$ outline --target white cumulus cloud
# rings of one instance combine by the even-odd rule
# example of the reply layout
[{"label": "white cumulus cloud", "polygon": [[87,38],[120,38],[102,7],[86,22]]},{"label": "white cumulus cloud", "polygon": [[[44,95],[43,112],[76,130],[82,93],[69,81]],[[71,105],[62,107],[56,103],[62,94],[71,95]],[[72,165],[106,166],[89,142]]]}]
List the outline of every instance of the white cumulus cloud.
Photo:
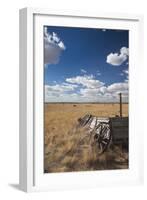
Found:
[{"label": "white cumulus cloud", "polygon": [[129,78],[129,73],[128,69],[127,69],[123,71],[126,76],[126,78],[125,82],[128,82]]},{"label": "white cumulus cloud", "polygon": [[49,92],[51,91],[58,92],[63,92],[64,93],[65,92],[72,91],[78,86],[76,85],[66,83],[62,83],[62,84],[49,85],[45,85],[45,89]]},{"label": "white cumulus cloud", "polygon": [[128,59],[129,53],[129,49],[127,47],[123,47],[120,49],[120,53],[109,53],[111,54],[107,55],[107,59],[106,62],[110,64],[115,66],[119,66],[120,65]]},{"label": "white cumulus cloud", "polygon": [[45,85],[45,102],[47,102],[51,101],[51,102],[55,101],[59,101],[59,97],[61,100],[61,98],[65,98],[66,95],[66,99],[70,94],[70,93],[74,91],[75,89],[76,87],[77,89],[77,85],[65,83],[58,84],[56,83],[53,85]]},{"label": "white cumulus cloud", "polygon": [[60,56],[63,50],[64,51],[66,48],[64,44],[62,40],[61,42],[61,40],[56,33],[50,33],[47,31],[47,27],[45,27],[44,30],[44,62],[45,66],[47,64],[57,64],[59,61]]},{"label": "white cumulus cloud", "polygon": [[102,75],[101,74],[99,70],[96,72],[97,77],[98,76]]},{"label": "white cumulus cloud", "polygon": [[128,83],[124,82],[122,83],[114,83],[108,86],[107,88],[107,92],[114,94],[123,93],[124,94],[128,94]]},{"label": "white cumulus cloud", "polygon": [[85,74],[86,72],[87,74],[87,71],[83,69],[81,69],[81,73]]},{"label": "white cumulus cloud", "polygon": [[85,87],[93,89],[91,88],[98,88],[104,85],[104,83],[100,81],[95,79],[93,75],[85,75],[83,76],[78,76],[70,78],[67,78],[66,81],[70,83],[80,84]]},{"label": "white cumulus cloud", "polygon": [[123,55],[125,55],[129,56],[129,48],[125,47],[123,47],[120,49],[120,53]]}]

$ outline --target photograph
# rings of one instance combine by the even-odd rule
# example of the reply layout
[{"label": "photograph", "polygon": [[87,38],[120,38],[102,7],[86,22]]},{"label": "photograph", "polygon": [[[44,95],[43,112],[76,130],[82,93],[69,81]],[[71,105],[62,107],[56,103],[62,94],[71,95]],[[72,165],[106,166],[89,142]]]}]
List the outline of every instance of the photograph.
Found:
[{"label": "photograph", "polygon": [[44,68],[44,82],[43,86],[44,96],[44,122],[44,173],[75,172],[82,172],[84,171],[129,169],[129,30],[112,29],[100,27],[75,27],[55,26],[43,25],[42,34],[44,58],[44,66],[40,66]]}]

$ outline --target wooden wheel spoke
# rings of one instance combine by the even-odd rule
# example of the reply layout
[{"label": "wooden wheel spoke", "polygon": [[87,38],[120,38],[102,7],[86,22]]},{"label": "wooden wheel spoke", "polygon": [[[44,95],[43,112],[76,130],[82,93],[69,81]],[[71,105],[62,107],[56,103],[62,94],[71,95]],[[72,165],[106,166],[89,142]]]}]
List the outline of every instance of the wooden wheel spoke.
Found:
[{"label": "wooden wheel spoke", "polygon": [[105,144],[106,146],[107,142],[103,140],[102,143],[103,144]]},{"label": "wooden wheel spoke", "polygon": [[102,153],[103,152],[103,148],[102,143],[99,143],[98,147],[99,149],[99,153]]}]

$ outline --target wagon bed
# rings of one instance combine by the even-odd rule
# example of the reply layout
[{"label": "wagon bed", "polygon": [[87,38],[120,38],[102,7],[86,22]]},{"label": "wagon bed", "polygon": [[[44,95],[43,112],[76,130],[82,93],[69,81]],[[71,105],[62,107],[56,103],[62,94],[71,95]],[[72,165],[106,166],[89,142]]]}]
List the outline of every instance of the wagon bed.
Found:
[{"label": "wagon bed", "polygon": [[112,140],[114,144],[127,144],[128,142],[129,133],[127,132],[129,132],[128,129],[128,117],[112,117],[114,118],[110,118],[110,123],[112,136]]},{"label": "wagon bed", "polygon": [[83,127],[86,128],[86,133],[90,135],[92,139],[94,139],[95,142],[91,144],[93,144],[97,145],[100,153],[102,153],[107,149],[110,144],[116,145],[120,144],[127,147],[128,145],[128,117],[119,117],[103,118],[99,118],[99,117],[88,114],[78,120],[79,124],[79,127]]}]

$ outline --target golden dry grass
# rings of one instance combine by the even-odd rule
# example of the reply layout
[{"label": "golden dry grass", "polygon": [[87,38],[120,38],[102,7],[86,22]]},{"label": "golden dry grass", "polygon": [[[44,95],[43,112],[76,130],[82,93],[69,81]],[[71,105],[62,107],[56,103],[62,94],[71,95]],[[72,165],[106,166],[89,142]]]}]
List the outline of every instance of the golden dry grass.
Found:
[{"label": "golden dry grass", "polygon": [[[128,168],[128,152],[122,152],[121,148],[116,146],[110,149],[102,155],[98,155],[97,152],[96,147],[90,145],[90,138],[85,134],[85,130],[75,128],[77,124],[77,119],[83,116],[88,113],[100,117],[111,117],[119,115],[119,104],[45,104],[44,107],[45,114],[44,131],[44,168],[45,172],[59,172],[82,171],[113,169],[123,169]],[[128,116],[128,104],[123,104],[123,116]]]}]

